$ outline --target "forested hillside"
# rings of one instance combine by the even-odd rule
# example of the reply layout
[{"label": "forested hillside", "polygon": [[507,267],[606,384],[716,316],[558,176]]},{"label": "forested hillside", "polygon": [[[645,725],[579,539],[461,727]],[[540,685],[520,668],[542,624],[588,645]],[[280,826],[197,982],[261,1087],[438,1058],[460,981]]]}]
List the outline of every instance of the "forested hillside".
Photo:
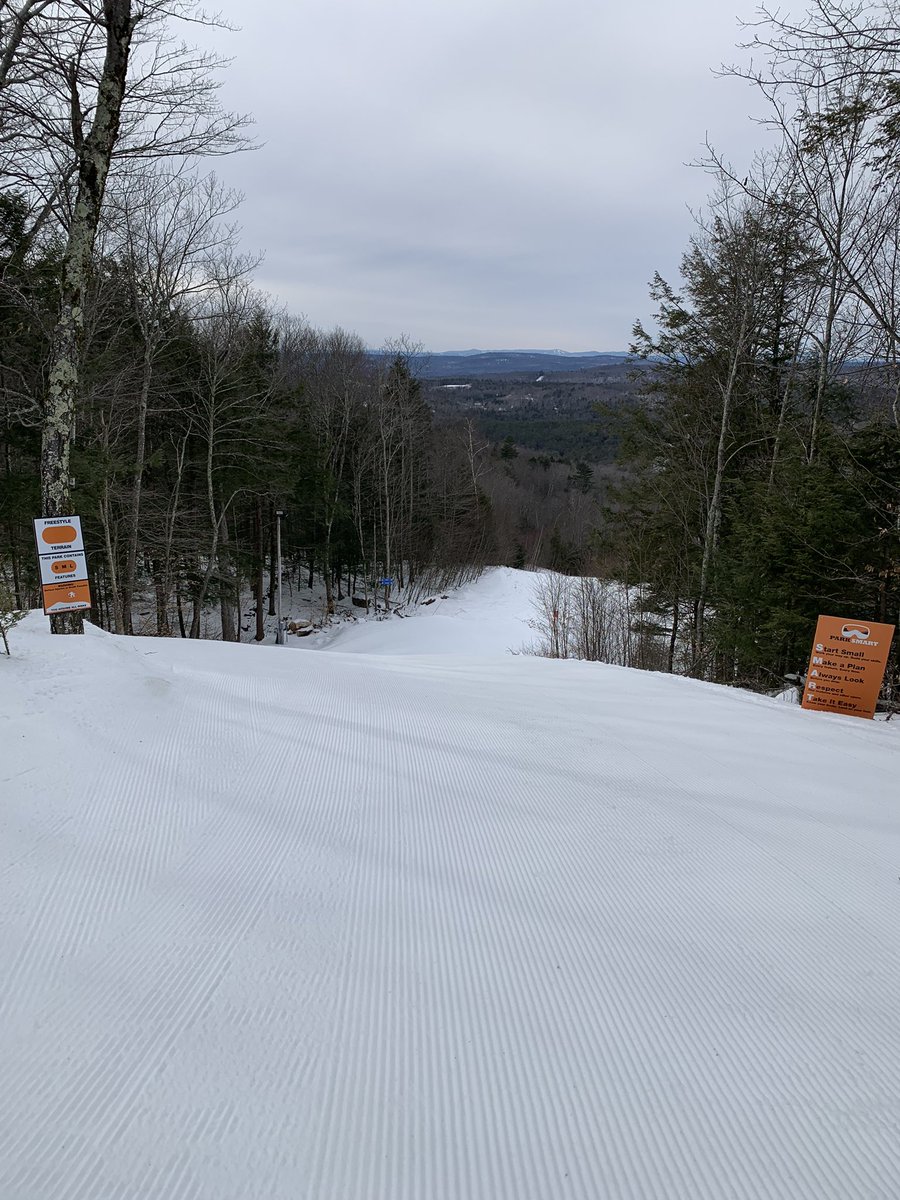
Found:
[{"label": "forested hillside", "polygon": [[[636,627],[664,647],[648,664],[723,682],[775,689],[802,671],[815,615],[829,611],[892,623],[900,610],[900,365],[896,281],[900,260],[900,41],[891,5],[860,13],[828,0],[793,25],[773,15],[756,27],[755,69],[744,75],[768,109],[768,142],[749,168],[731,168],[727,154],[711,148],[703,162],[712,187],[675,281],[653,280],[654,321],[635,324],[631,360],[529,352],[430,357],[401,338],[375,353],[350,331],[316,329],[255,287],[256,258],[241,251],[235,196],[207,170],[212,157],[250,149],[247,119],[218,105],[222,60],[182,45],[183,22],[203,19],[193,3],[8,4],[0,72],[0,586],[4,611],[40,602],[31,526],[33,516],[83,515],[94,602],[91,619],[114,631],[201,636],[203,613],[215,608],[222,638],[264,637],[263,617],[274,610],[276,513],[282,512],[284,570],[322,583],[327,616],[348,593],[366,602],[383,577],[412,596],[476,574],[485,563],[538,567],[620,582]],[[79,632],[79,613],[53,616],[56,632]],[[896,658],[885,695],[897,692]]]},{"label": "forested hillside", "polygon": [[802,670],[816,613],[847,613],[894,623],[900,609],[900,370],[896,279],[900,258],[900,177],[897,154],[900,38],[883,13],[819,4],[801,24],[771,17],[760,26],[754,46],[761,67],[750,79],[766,104],[775,139],[744,176],[735,174],[725,155],[711,149],[704,163],[714,187],[673,284],[657,276],[651,289],[656,326],[635,325],[633,352],[648,365],[642,404],[623,432],[621,459],[631,473],[612,506],[603,541],[618,571],[645,585],[673,638],[681,624],[686,669],[710,678],[762,687]]},{"label": "forested hillside", "polygon": [[480,430],[493,443],[501,444],[508,438],[527,450],[559,454],[566,458],[598,464],[614,461],[618,445],[618,411],[633,404],[639,392],[641,372],[633,361],[618,361],[587,368],[573,365],[573,359],[550,360],[552,368],[537,374],[521,372],[480,376],[453,375],[425,381],[427,399],[439,420],[462,416],[474,418]]},{"label": "forested hillside", "polygon": [[[255,259],[239,252],[235,212],[240,200],[201,168],[208,156],[247,148],[245,119],[220,110],[216,93],[223,63],[182,45],[178,18],[203,19],[195,5],[115,3],[22,5],[10,14],[0,80],[3,188],[0,198],[0,530],[2,574],[10,608],[39,604],[31,518],[79,512],[84,523],[94,601],[92,620],[118,632],[136,632],[136,601],[146,615],[150,596],[156,620],[141,619],[139,632],[199,636],[203,607],[218,606],[223,639],[238,638],[241,594],[253,588],[259,638],[265,605],[273,606],[274,512],[286,510],[284,549],[288,569],[313,571],[324,580],[328,608],[350,586],[368,596],[377,577],[396,577],[400,587],[427,577],[435,587],[455,581],[486,560],[488,515],[469,441],[451,428],[436,430],[400,345],[373,359],[355,334],[320,331],[287,315],[253,286]],[[80,631],[81,613],[52,617],[55,631]]]}]

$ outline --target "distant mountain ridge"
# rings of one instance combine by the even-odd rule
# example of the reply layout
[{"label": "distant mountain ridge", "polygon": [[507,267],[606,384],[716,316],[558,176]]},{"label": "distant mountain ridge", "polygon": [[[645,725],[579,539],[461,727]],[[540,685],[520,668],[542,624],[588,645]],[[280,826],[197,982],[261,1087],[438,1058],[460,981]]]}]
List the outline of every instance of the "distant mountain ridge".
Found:
[{"label": "distant mountain ridge", "polygon": [[629,357],[626,352],[571,352],[559,350],[464,350],[426,353],[415,356],[414,363],[416,374],[423,378],[436,379],[459,377],[484,377],[504,375],[533,374],[537,375],[586,370],[620,363]]},{"label": "distant mountain ridge", "polygon": [[437,351],[426,351],[422,353],[432,356],[467,356],[489,354],[532,354],[572,357],[605,357],[609,355],[617,356],[619,352],[577,351],[569,351],[557,348],[552,349],[542,348],[520,348],[501,348],[489,350],[474,348],[463,350]]}]

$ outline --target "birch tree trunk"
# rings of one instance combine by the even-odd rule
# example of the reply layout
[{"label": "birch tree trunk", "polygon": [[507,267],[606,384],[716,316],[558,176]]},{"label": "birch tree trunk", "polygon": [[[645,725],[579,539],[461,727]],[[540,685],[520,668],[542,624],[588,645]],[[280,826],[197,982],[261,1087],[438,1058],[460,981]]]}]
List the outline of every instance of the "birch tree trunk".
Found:
[{"label": "birch tree trunk", "polygon": [[[62,261],[59,316],[52,337],[42,428],[41,461],[42,512],[45,517],[69,515],[71,507],[71,451],[74,438],[79,382],[79,352],[84,330],[84,300],[91,269],[93,250],[110,164],[118,136],[131,40],[134,28],[131,0],[103,0],[103,22],[106,33],[106,51],[91,128],[85,137],[80,126],[80,113],[73,93],[73,129],[77,159],[78,187]],[[56,634],[83,633],[82,612],[51,615],[51,631]]]},{"label": "birch tree trunk", "polygon": [[718,544],[718,535],[721,522],[722,496],[726,462],[726,449],[732,406],[742,354],[744,350],[747,331],[748,316],[746,310],[726,381],[722,389],[722,405],[717,445],[716,462],[712,493],[708,508],[700,573],[695,633],[696,641],[702,652],[704,642],[705,612],[713,557]]}]

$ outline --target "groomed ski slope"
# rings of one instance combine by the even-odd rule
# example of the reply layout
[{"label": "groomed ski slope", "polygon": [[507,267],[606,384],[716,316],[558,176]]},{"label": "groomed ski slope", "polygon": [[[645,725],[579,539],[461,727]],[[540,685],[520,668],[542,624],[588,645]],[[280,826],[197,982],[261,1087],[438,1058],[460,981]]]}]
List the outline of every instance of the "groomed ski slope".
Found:
[{"label": "groomed ski slope", "polygon": [[[499,571],[415,617],[345,630],[325,652],[149,639],[51,638],[37,614],[12,633],[13,658],[0,667],[0,1197],[18,1200],[897,1200],[900,1185],[900,732],[897,725],[818,715],[734,690],[592,664],[548,661],[506,654],[530,588],[529,576]],[[494,654],[482,639],[488,617],[502,636]],[[447,654],[448,621],[468,654]],[[437,654],[425,655],[431,621]]]}]

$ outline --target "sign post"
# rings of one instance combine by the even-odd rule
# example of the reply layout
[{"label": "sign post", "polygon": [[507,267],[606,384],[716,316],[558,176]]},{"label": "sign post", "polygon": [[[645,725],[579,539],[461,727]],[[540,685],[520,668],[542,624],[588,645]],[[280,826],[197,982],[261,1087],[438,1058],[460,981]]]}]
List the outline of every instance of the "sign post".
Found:
[{"label": "sign post", "polygon": [[43,611],[48,615],[91,608],[91,601],[80,516],[38,518],[33,521],[41,576]]},{"label": "sign post", "polygon": [[802,699],[802,708],[841,713],[871,719],[874,715],[895,627],[891,625],[824,616],[819,616]]}]

